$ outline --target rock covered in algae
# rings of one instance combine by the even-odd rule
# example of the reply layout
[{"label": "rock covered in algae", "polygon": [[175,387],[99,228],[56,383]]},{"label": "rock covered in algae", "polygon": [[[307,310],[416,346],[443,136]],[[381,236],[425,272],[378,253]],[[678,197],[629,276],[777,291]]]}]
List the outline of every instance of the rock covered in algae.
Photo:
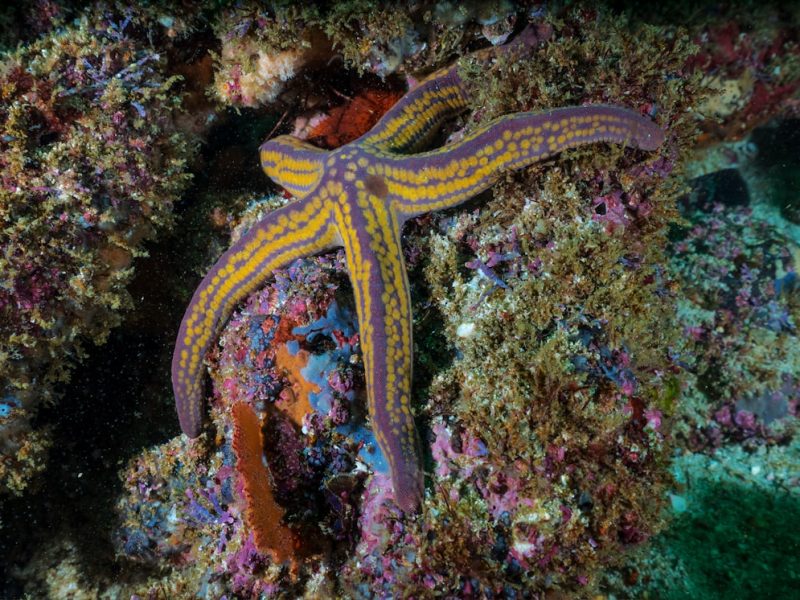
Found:
[{"label": "rock covered in algae", "polygon": [[30,422],[41,404],[56,399],[55,386],[69,378],[69,370],[83,355],[86,342],[102,343],[130,301],[124,286],[131,278],[133,257],[141,252],[141,242],[171,222],[172,205],[190,178],[184,169],[192,148],[173,125],[172,115],[181,100],[175,93],[176,78],[164,75],[164,57],[131,33],[130,20],[83,19],[2,57],[0,68],[0,278],[0,374],[0,492],[20,492],[41,467],[48,438],[43,430],[31,431]]},{"label": "rock covered in algae", "polygon": [[[687,360],[691,365],[690,393],[682,410],[684,416],[681,430],[688,446],[696,450],[717,447],[727,443],[759,444],[784,442],[794,434],[793,419],[800,403],[800,357],[797,333],[798,308],[797,275],[800,245],[777,230],[764,216],[755,214],[752,206],[729,205],[722,196],[703,207],[698,205],[699,190],[686,200],[687,226],[675,234],[672,263],[675,271],[681,276],[684,292],[680,301],[680,317],[687,341]],[[714,184],[706,180],[701,186]]]},{"label": "rock covered in algae", "polygon": [[[699,95],[696,79],[681,71],[692,48],[679,29],[642,26],[602,10],[566,9],[542,19],[540,11],[516,11],[519,27],[527,17],[551,32],[546,43],[522,61],[497,63],[480,72],[463,60],[464,75],[474,83],[475,111],[447,131],[455,137],[502,113],[590,102],[619,103],[652,115],[669,133],[668,143],[655,155],[606,147],[576,150],[501,180],[492,193],[448,214],[425,217],[407,225],[405,245],[414,290],[416,403],[431,476],[420,516],[403,516],[394,505],[381,459],[365,418],[357,333],[340,254],[316,258],[285,268],[234,315],[209,360],[216,389],[210,405],[212,441],[175,440],[142,453],[127,466],[117,546],[120,559],[166,570],[145,582],[115,585],[121,593],[187,595],[391,597],[399,591],[416,597],[558,594],[581,598],[595,594],[597,573],[661,527],[659,508],[665,502],[671,415],[680,392],[679,369],[672,352],[680,333],[674,320],[675,286],[666,269],[664,224],[673,218],[677,187],[663,178],[677,167],[694,131],[687,113]],[[256,546],[233,450],[232,403],[248,402],[264,421],[266,459],[275,497],[285,510],[285,523],[311,541],[296,575]],[[443,66],[469,44],[494,42],[502,27],[481,40],[476,31],[504,20],[505,3],[497,3],[499,17],[465,30],[453,3],[436,3],[430,18],[450,23],[425,40],[431,46],[386,58],[375,33],[356,18],[340,31],[348,64],[380,74]],[[369,34],[362,48],[353,30]]]},{"label": "rock covered in algae", "polygon": [[[315,418],[277,428],[265,449],[279,498],[283,489],[287,519],[298,527],[316,527],[333,542],[341,529],[330,526],[332,515],[359,509],[357,527],[344,530],[355,545],[337,582],[348,595],[388,597],[397,589],[409,594],[509,594],[560,589],[579,596],[591,594],[599,570],[658,529],[667,478],[663,466],[668,449],[669,413],[678,387],[672,347],[677,345],[674,286],[665,270],[665,225],[673,216],[677,188],[663,178],[676,167],[682,150],[692,140],[693,124],[684,114],[697,92],[692,79],[678,77],[691,48],[676,35],[669,52],[653,52],[664,31],[641,26],[634,32],[607,13],[566,12],[560,21],[541,25],[551,32],[549,41],[523,61],[497,63],[479,74],[464,61],[465,76],[473,78],[478,110],[466,125],[467,130],[501,113],[585,102],[615,102],[648,109],[671,134],[668,143],[655,155],[616,151],[577,150],[500,182],[492,199],[446,215],[428,216],[409,226],[406,258],[412,270],[418,331],[418,362],[437,363],[424,349],[445,346],[452,358],[427,389],[418,389],[417,400],[433,462],[433,479],[419,516],[402,515],[393,504],[379,465],[351,452],[349,461],[363,461],[372,473],[362,494],[360,485],[338,493],[355,505],[308,505],[315,492],[311,457],[336,447],[336,435],[318,438],[319,449],[308,452]],[[296,318],[334,320],[297,292],[318,298],[319,288],[301,267],[290,267],[289,288],[282,271],[266,289],[250,298],[222,336],[213,413],[221,432],[230,420],[221,409],[226,395],[270,414],[301,396],[313,397],[324,378],[308,379],[318,372],[309,350],[291,338],[298,333]],[[294,315],[242,320],[283,297],[294,298]],[[586,83],[580,96],[568,84],[575,64]],[[349,334],[343,330],[325,343],[333,352]],[[339,428],[337,407],[335,394],[326,418]],[[653,44],[626,45],[630,34]],[[445,317],[420,321],[432,309]],[[338,475],[357,476],[352,466]],[[358,406],[344,403],[348,413]]]},{"label": "rock covered in algae", "polygon": [[[420,521],[404,523],[405,531],[387,526],[387,533],[375,543],[360,545],[346,572],[349,583],[363,594],[376,587],[386,596],[394,586],[424,595],[443,591],[457,595],[520,594],[559,588],[574,596],[591,595],[598,571],[659,529],[669,431],[668,398],[674,399],[678,369],[669,350],[678,344],[674,316],[674,285],[665,271],[665,224],[674,217],[675,188],[663,177],[677,167],[680,149],[691,144],[693,124],[683,113],[697,93],[691,80],[677,77],[691,48],[676,35],[668,52],[653,56],[645,39],[664,39],[664,30],[632,25],[608,14],[579,10],[562,13],[548,40],[525,61],[508,64],[501,59],[488,71],[473,71],[468,60],[462,62],[466,77],[474,77],[477,109],[466,130],[502,113],[566,104],[599,101],[649,108],[668,132],[668,142],[655,155],[577,150],[560,156],[554,165],[537,166],[496,184],[492,198],[448,215],[429,216],[412,238],[409,253],[426,258],[419,264],[430,292],[430,304],[443,316],[438,335],[444,335],[454,356],[451,365],[438,373],[424,399],[434,476]],[[425,362],[425,344],[437,331],[415,332]],[[625,45],[629,35],[636,35],[642,44]],[[576,78],[583,83],[579,93],[569,86]],[[600,45],[608,50],[602,56],[592,50]]]},{"label": "rock covered in algae", "polygon": [[[586,102],[620,103],[649,111],[669,133],[668,143],[655,155],[612,149],[575,150],[499,182],[492,197],[445,215],[426,216],[408,227],[406,258],[412,272],[418,362],[440,373],[415,393],[432,464],[432,479],[420,515],[402,515],[392,502],[382,465],[365,423],[355,323],[345,312],[346,282],[339,255],[293,264],[250,298],[232,318],[210,358],[215,389],[211,412],[221,445],[231,437],[231,403],[246,401],[264,418],[265,452],[277,500],[285,507],[287,523],[333,552],[309,548],[296,586],[314,580],[313,573],[342,560],[345,566],[330,576],[336,588],[353,597],[389,597],[397,590],[420,596],[535,593],[558,589],[578,597],[593,593],[598,571],[657,530],[665,491],[670,412],[679,386],[672,348],[677,345],[674,286],[665,269],[665,224],[673,218],[678,188],[664,177],[675,169],[694,132],[686,111],[697,95],[696,79],[679,77],[691,46],[675,34],[667,51],[657,50],[664,30],[629,23],[609,13],[574,10],[540,26],[551,33],[547,42],[522,61],[501,60],[479,74],[464,60],[464,75],[473,82],[478,109],[466,124],[466,131],[499,114]],[[444,365],[425,348],[445,348],[451,360]],[[578,78],[586,82],[579,94],[569,82]]]},{"label": "rock covered in algae", "polygon": [[190,589],[201,596],[220,597],[226,593],[252,597],[275,592],[281,579],[280,565],[271,567],[267,556],[258,552],[251,532],[245,524],[241,484],[236,473],[230,440],[216,449],[201,441],[190,441],[184,437],[147,450],[134,459],[123,474],[124,494],[117,505],[121,523],[115,534],[115,545],[119,557],[144,565],[171,567],[165,574],[145,582],[124,582],[119,592],[147,597],[156,590],[178,596]]},{"label": "rock covered in algae", "polygon": [[[301,72],[324,70],[327,65],[342,62],[364,74],[375,74],[382,78],[398,73],[409,74],[439,66],[472,39],[488,40],[495,45],[504,43],[515,29],[518,7],[510,2],[436,2],[381,4],[366,0],[350,0],[327,4],[304,4],[241,2],[223,11],[215,21],[214,28],[222,49],[215,55],[216,63],[214,94],[222,104],[238,107],[256,107],[281,101],[290,104],[296,101],[296,95],[289,90],[302,90],[303,85],[292,81]],[[318,88],[306,100],[312,102],[320,100]]]},{"label": "rock covered in algae", "polygon": [[669,490],[668,527],[621,569],[607,573],[604,587],[618,597],[657,597],[667,599],[713,597],[790,597],[798,586],[797,539],[800,449],[797,434],[797,412],[799,401],[797,340],[798,298],[796,285],[800,231],[797,225],[798,132],[796,92],[800,79],[796,65],[798,13],[795,8],[776,4],[745,11],[700,9],[688,23],[701,49],[689,64],[703,73],[703,82],[716,91],[697,109],[703,116],[701,146],[693,152],[686,166],[689,190],[679,203],[682,219],[671,232],[668,245],[669,269],[678,283],[678,320],[684,334],[676,358],[683,371],[681,401],[672,404],[675,450],[670,469],[675,479]]},{"label": "rock covered in algae", "polygon": [[[707,24],[697,32],[697,40],[702,48],[690,61],[689,65],[703,73],[704,82],[713,92],[706,101],[698,107],[698,112],[708,118],[704,125],[708,140],[721,140],[745,134],[757,126],[776,116],[798,116],[796,93],[800,86],[800,70],[797,65],[797,31],[791,20],[780,15],[783,10],[777,7],[765,7],[761,14],[744,19],[740,15],[728,14]],[[759,24],[754,28],[752,20]]]},{"label": "rock covered in algae", "polygon": [[302,69],[311,63],[328,59],[329,45],[315,28],[300,20],[300,7],[285,7],[274,10],[257,3],[242,3],[225,11],[215,23],[215,29],[221,43],[221,50],[216,58],[214,89],[216,97],[225,104],[246,107],[254,107],[275,102],[289,81]]}]

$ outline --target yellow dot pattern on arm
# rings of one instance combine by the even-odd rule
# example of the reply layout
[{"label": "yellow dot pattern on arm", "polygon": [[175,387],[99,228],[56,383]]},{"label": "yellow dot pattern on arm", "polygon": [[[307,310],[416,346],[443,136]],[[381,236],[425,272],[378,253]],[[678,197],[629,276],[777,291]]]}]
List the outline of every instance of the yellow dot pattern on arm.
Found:
[{"label": "yellow dot pattern on arm", "polygon": [[635,113],[615,107],[599,106],[588,106],[554,110],[546,113],[520,113],[495,119],[458,142],[437,150],[408,157],[393,157],[392,164],[382,167],[393,206],[406,217],[454,206],[488,188],[503,171],[517,169],[546,159],[564,150],[595,142],[613,142],[642,147],[649,141],[644,135],[655,135],[652,123]]},{"label": "yellow dot pattern on arm", "polygon": [[376,439],[383,450],[392,473],[404,481],[396,485],[395,492],[405,505],[419,502],[422,482],[419,467],[419,442],[410,406],[412,359],[411,311],[409,289],[400,241],[400,225],[396,216],[382,200],[364,191],[358,191],[353,204],[350,196],[343,194],[335,208],[335,218],[342,233],[359,319],[360,337],[366,375],[368,406]]},{"label": "yellow dot pattern on arm", "polygon": [[225,253],[205,278],[195,293],[182,322],[173,359],[173,383],[178,411],[183,429],[191,435],[199,433],[202,405],[202,361],[213,339],[238,302],[259,287],[272,271],[298,258],[317,253],[333,247],[337,235],[328,209],[324,208],[322,195],[298,208],[290,205],[272,213],[237,244]]}]

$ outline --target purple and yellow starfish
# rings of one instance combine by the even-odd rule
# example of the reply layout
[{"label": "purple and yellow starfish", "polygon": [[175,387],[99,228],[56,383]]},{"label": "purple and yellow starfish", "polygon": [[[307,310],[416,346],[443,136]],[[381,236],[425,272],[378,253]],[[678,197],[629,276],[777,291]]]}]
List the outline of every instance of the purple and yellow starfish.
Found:
[{"label": "purple and yellow starfish", "polygon": [[601,105],[563,108],[537,113],[516,113],[497,118],[457,142],[431,151],[417,153],[445,120],[468,108],[468,94],[455,66],[429,77],[391,108],[372,130],[353,142],[328,153],[291,136],[280,136],[261,145],[261,166],[271,178],[298,199],[266,216],[218,260],[197,289],[182,321],[172,362],[172,378],[181,429],[192,438],[200,434],[204,399],[204,356],[237,303],[259,288],[274,270],[300,258],[343,246],[356,301],[370,415],[376,439],[389,464],[396,501],[404,511],[417,509],[423,493],[420,445],[411,408],[412,352],[412,313],[401,243],[402,226],[407,220],[430,211],[454,207],[491,186],[503,171],[525,167],[569,148],[596,142],[612,142],[654,151],[663,142],[663,131],[651,121],[628,109]]}]

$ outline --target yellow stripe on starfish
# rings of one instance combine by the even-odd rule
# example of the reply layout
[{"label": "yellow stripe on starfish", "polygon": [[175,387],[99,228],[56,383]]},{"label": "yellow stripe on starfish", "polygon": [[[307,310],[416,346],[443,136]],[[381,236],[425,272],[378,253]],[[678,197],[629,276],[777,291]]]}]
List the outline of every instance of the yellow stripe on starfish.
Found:
[{"label": "yellow stripe on starfish", "polygon": [[546,159],[566,149],[597,142],[613,142],[652,151],[663,143],[664,133],[651,121],[629,110],[612,106],[594,105],[583,107],[572,107],[536,113],[517,113],[495,119],[458,142],[439,149],[406,157],[397,157],[378,170],[385,179],[390,200],[395,208],[407,218],[427,212],[455,206],[490,187],[502,172],[520,168]]},{"label": "yellow stripe on starfish", "polygon": [[284,135],[272,140],[269,148],[262,148],[260,155],[262,168],[272,179],[282,182],[282,186],[294,196],[298,198],[303,198],[310,194],[321,180],[325,168],[324,163],[326,152],[292,136]]}]

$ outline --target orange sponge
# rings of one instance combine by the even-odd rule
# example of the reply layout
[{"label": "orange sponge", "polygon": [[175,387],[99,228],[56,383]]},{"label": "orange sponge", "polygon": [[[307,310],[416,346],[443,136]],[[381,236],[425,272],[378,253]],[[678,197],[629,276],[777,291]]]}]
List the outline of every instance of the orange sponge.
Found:
[{"label": "orange sponge", "polygon": [[260,420],[251,406],[239,401],[232,408],[234,428],[233,439],[233,447],[236,457],[236,468],[244,482],[244,490],[247,504],[246,513],[247,523],[254,534],[255,543],[260,552],[271,555],[274,562],[284,562],[288,560],[294,564],[299,544],[294,532],[283,523],[285,511],[275,500],[269,480],[269,474],[262,461],[262,451],[263,445]]}]

